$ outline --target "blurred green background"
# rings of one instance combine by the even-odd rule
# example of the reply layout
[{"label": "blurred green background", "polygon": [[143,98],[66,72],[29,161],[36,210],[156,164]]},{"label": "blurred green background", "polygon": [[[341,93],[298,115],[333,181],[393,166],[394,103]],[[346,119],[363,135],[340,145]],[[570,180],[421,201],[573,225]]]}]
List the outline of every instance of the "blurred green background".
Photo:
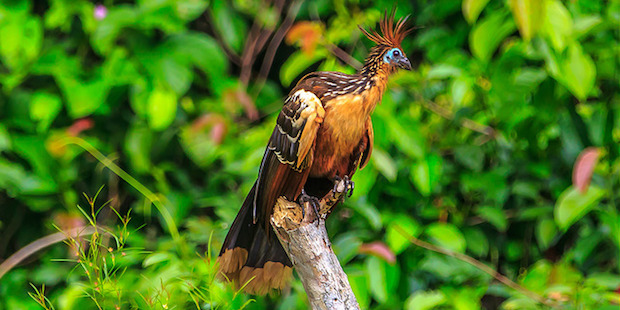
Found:
[{"label": "blurred green background", "polygon": [[[369,166],[355,175],[356,191],[329,219],[327,228],[362,309],[617,309],[620,299],[620,0],[581,0],[347,1],[300,1],[104,0],[96,3],[80,0],[23,1],[7,0],[0,7],[0,262],[30,242],[58,231],[95,223],[107,226],[112,234],[98,234],[54,245],[31,256],[0,279],[0,309],[63,309],[306,309],[306,296],[298,279],[281,294],[259,297],[245,296],[214,280],[213,259],[245,195],[254,182],[263,151],[287,92],[304,73],[329,69],[353,74],[372,45],[356,27],[376,27],[383,11],[396,7],[396,17],[411,14],[410,24],[418,27],[402,44],[415,69],[395,75],[374,114],[375,148]],[[450,251],[465,254],[516,282],[522,289],[512,289],[461,259],[414,246],[401,231]]]}]

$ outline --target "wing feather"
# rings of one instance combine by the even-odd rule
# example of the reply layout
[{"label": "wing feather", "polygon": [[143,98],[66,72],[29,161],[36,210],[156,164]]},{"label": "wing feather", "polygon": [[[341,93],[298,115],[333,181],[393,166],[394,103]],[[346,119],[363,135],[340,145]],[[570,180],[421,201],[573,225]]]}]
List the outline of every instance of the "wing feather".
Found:
[{"label": "wing feather", "polygon": [[255,223],[259,220],[264,222],[267,227],[269,223],[269,217],[278,197],[283,196],[290,200],[295,200],[300,193],[308,176],[309,171],[308,167],[312,164],[312,152],[318,130],[323,120],[325,113],[322,103],[314,93],[299,88],[288,97],[278,117],[276,125],[270,139],[262,161],[255,193],[253,214]]}]

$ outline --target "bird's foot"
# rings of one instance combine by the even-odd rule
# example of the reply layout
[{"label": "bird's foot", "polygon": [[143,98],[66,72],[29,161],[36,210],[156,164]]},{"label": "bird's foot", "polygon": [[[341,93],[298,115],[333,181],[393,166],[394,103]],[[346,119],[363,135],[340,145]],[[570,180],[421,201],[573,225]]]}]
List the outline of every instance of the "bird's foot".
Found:
[{"label": "bird's foot", "polygon": [[347,174],[342,178],[338,176],[335,176],[334,181],[334,186],[333,191],[336,193],[345,193],[346,198],[347,197],[351,197],[353,193],[354,187],[355,189],[355,184],[350,178]]},{"label": "bird's foot", "polygon": [[303,216],[305,219],[305,203],[308,202],[313,209],[314,212],[317,217],[321,216],[320,215],[319,211],[320,205],[320,201],[317,197],[311,196],[306,193],[304,189],[302,189],[301,194],[299,197],[299,203],[302,207]]}]

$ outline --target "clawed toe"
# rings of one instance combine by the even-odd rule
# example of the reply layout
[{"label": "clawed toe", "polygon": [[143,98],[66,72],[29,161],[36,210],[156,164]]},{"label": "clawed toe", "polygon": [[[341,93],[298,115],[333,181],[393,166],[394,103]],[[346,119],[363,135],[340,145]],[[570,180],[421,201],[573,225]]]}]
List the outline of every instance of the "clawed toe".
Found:
[{"label": "clawed toe", "polygon": [[[355,183],[352,181],[348,175],[345,175],[344,178],[338,177],[340,176],[335,176],[334,181],[334,186],[333,191],[337,193],[345,193],[346,197],[351,197],[353,193],[353,191],[355,187]],[[344,189],[340,188],[341,181],[344,182]]]},{"label": "clawed toe", "polygon": [[314,211],[317,217],[319,214],[320,201],[317,197],[311,196],[306,193],[304,189],[303,188],[301,194],[299,197],[299,202],[302,207],[302,214],[305,219],[305,208],[304,206],[306,202],[309,202]]}]

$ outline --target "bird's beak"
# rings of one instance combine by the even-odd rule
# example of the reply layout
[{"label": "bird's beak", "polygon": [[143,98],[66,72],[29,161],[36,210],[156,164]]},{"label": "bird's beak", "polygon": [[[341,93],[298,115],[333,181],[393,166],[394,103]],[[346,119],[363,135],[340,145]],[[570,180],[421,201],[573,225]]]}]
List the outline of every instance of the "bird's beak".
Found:
[{"label": "bird's beak", "polygon": [[402,69],[411,70],[412,68],[411,64],[408,58],[407,57],[403,57],[397,60],[397,65]]}]

